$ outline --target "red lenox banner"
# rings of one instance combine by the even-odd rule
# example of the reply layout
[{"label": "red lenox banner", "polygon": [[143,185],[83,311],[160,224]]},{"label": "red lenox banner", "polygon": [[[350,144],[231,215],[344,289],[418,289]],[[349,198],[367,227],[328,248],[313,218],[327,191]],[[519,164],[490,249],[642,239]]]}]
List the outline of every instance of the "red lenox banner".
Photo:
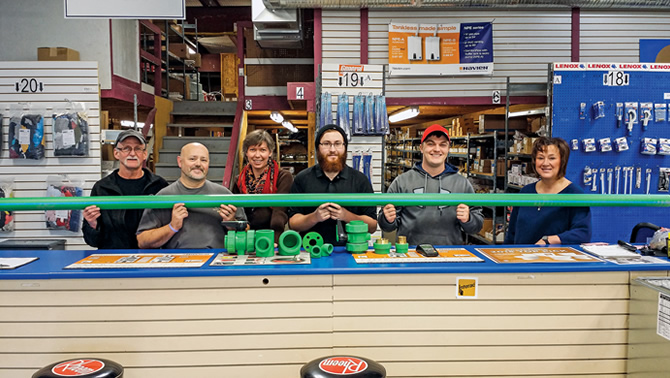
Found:
[{"label": "red lenox banner", "polygon": [[493,73],[493,58],[492,23],[484,23],[425,24],[389,23],[389,72],[391,76],[430,76],[453,75],[489,75]]}]

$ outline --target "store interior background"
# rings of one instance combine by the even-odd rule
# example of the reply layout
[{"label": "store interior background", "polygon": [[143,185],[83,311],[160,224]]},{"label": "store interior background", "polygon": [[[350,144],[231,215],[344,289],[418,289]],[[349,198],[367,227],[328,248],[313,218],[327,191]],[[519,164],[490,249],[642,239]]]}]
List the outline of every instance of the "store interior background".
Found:
[{"label": "store interior background", "polygon": [[[82,164],[86,169],[71,172],[84,176],[86,192],[100,176],[93,167],[108,172],[113,166],[110,144],[94,145],[104,139],[104,129],[122,129],[121,122],[134,119],[134,96],[137,96],[137,121],[152,123],[152,155],[149,166],[168,179],[177,179],[174,147],[167,147],[170,138],[225,139],[223,146],[211,148],[218,154],[210,172],[210,179],[229,185],[243,161],[241,154],[229,154],[249,130],[263,128],[277,134],[280,145],[277,157],[283,166],[296,172],[314,163],[313,131],[316,124],[313,102],[288,100],[287,83],[312,83],[312,91],[320,86],[320,67],[329,64],[388,65],[388,25],[390,21],[437,23],[454,22],[494,22],[495,70],[492,76],[436,77],[385,77],[384,87],[389,115],[410,106],[419,106],[420,116],[390,125],[394,133],[409,129],[420,130],[435,122],[450,126],[470,126],[468,119],[477,122],[482,114],[504,115],[509,79],[519,91],[508,97],[514,109],[541,109],[547,104],[546,87],[549,62],[598,61],[638,62],[638,39],[653,37],[670,32],[669,12],[640,9],[557,8],[525,6],[478,9],[419,8],[401,9],[383,5],[369,9],[301,9],[302,35],[301,48],[288,48],[267,42],[264,49],[254,40],[252,1],[187,0],[186,27],[177,26],[171,38],[185,38],[197,43],[199,67],[195,67],[195,59],[181,59],[157,65],[158,70],[170,71],[170,78],[164,77],[161,87],[152,87],[152,68],[144,46],[153,31],[137,20],[63,19],[63,1],[45,0],[38,2],[9,2],[4,4],[0,20],[0,61],[11,62],[36,61],[37,47],[62,46],[79,51],[81,61],[97,61],[101,100],[94,117],[99,117],[99,129],[93,131],[91,157]],[[381,138],[361,142],[361,150],[375,145],[374,191],[381,192],[392,178]],[[18,182],[16,196],[41,196],[34,182]],[[269,118],[277,110],[300,131],[296,135]],[[493,104],[493,91],[501,92],[500,104]],[[251,101],[250,110],[245,110],[241,98]],[[402,159],[417,159],[406,152]],[[155,24],[166,30],[164,21]]]}]

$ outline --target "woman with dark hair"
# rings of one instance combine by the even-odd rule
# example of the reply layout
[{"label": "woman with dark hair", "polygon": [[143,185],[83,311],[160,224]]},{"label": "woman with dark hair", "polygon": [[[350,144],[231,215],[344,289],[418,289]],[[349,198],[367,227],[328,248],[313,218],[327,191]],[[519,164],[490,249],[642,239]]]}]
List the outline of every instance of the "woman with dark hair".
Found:
[{"label": "woman with dark hair", "polygon": [[[589,207],[539,207],[514,207],[511,215],[505,240],[505,244],[535,244],[539,245],[562,244],[579,244],[591,241],[591,215]],[[540,178],[538,182],[524,186],[519,193],[556,194],[583,194],[583,190],[565,177],[566,169],[570,152],[569,146],[563,139],[539,137],[533,145],[532,154],[533,168]]]},{"label": "woman with dark hair", "polygon": [[[275,150],[275,143],[271,135],[264,130],[255,130],[247,135],[242,146],[246,162],[233,187],[232,192],[236,194],[266,194],[289,193],[294,178],[288,171],[280,169],[278,163],[272,157]],[[245,206],[244,210],[252,230],[265,229],[271,229],[275,231],[275,242],[278,242],[280,235],[284,231],[288,218],[285,207],[253,207]]]}]

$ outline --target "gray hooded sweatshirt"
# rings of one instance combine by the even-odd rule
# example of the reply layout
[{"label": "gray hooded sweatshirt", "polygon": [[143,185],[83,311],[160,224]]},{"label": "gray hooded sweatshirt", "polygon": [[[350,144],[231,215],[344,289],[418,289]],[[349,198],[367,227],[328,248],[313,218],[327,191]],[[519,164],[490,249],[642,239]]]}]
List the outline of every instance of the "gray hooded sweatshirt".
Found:
[{"label": "gray hooded sweatshirt", "polygon": [[[421,243],[427,243],[435,245],[464,245],[463,231],[470,234],[475,234],[481,230],[483,223],[482,207],[470,207],[470,220],[464,224],[456,218],[456,206],[413,206],[411,207],[396,207],[397,214],[396,219],[392,224],[387,221],[382,210],[378,215],[378,222],[382,230],[389,232],[398,230],[397,235],[406,236],[409,245],[417,245]],[[442,193],[446,195],[450,193],[474,193],[474,189],[468,180],[457,173],[457,168],[445,162],[445,171],[434,177],[430,176],[418,162],[412,169],[396,177],[388,189],[388,193]]]}]

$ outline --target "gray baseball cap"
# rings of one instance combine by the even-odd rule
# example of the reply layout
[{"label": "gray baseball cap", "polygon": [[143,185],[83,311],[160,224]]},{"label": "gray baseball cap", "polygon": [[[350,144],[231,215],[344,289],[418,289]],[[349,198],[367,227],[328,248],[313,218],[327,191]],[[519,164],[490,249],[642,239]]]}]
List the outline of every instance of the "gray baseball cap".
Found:
[{"label": "gray baseball cap", "polygon": [[139,132],[132,129],[128,129],[121,132],[118,136],[114,144],[114,148],[115,147],[119,144],[118,143],[122,142],[129,137],[134,137],[139,140],[142,145],[146,145],[146,141],[142,134]]}]

